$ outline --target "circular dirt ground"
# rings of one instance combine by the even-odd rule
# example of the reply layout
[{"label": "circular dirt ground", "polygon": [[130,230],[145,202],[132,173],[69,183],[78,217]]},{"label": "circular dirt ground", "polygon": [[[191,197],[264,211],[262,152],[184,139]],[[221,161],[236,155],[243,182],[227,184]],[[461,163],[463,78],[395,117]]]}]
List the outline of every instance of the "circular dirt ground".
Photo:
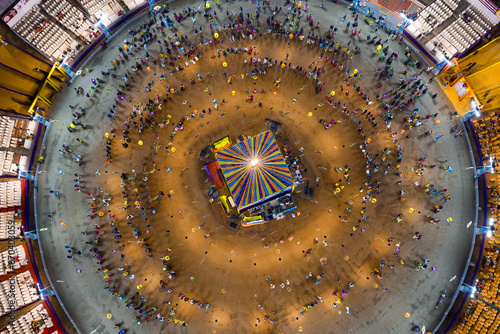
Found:
[{"label": "circular dirt ground", "polygon": [[[390,92],[404,68],[401,58],[394,65],[398,73],[380,89],[376,87],[378,56],[372,56],[375,47],[357,39],[353,43],[367,49],[351,60],[341,55],[325,54],[303,41],[275,36],[229,41],[230,33],[220,32],[224,45],[200,46],[201,59],[171,76],[166,68],[148,62],[151,70],[130,71],[134,57],[144,57],[144,50],[136,51],[126,63],[113,70],[118,79],[104,78],[92,100],[76,96],[71,88],[61,94],[51,117],[58,120],[48,133],[46,177],[41,177],[39,203],[43,214],[55,213],[55,220],[41,223],[51,228],[41,236],[50,276],[67,282],[57,286],[61,298],[81,331],[111,333],[116,322],[131,333],[179,332],[196,333],[292,333],[301,330],[308,333],[407,333],[413,324],[435,326],[448,305],[435,309],[441,291],[457,289],[453,276],[462,274],[472,233],[464,228],[474,213],[465,203],[472,203],[472,175],[464,169],[470,164],[465,141],[450,134],[449,102],[430,99],[427,94],[416,104],[422,117],[439,112],[440,124],[431,119],[423,127],[410,129],[402,120],[414,107],[396,113],[392,125],[394,139],[387,130],[376,102],[369,106],[352,87],[359,84],[373,101],[376,94]],[[212,185],[198,155],[207,144],[223,137],[253,136],[267,130],[269,119],[282,123],[276,138],[281,150],[288,145],[314,190],[313,199],[303,199],[300,185],[292,195],[298,207],[282,220],[231,230],[218,202],[209,203],[208,188]],[[157,97],[168,100],[155,107],[154,125],[139,133],[132,124],[128,148],[121,147],[123,124],[135,105]],[[278,66],[256,65],[268,74],[253,74],[248,53],[217,57],[217,50],[225,47],[252,48],[255,57],[278,59]],[[93,72],[72,84],[89,90],[91,80],[117,55],[117,41],[92,61]],[[66,106],[71,103],[86,108],[87,131],[69,134],[65,128],[72,118]],[[113,121],[106,118],[126,69],[131,72],[125,92],[126,101],[119,101]],[[84,158],[82,167],[76,166],[74,157],[57,153],[64,141]],[[447,189],[453,200],[444,204],[444,195],[430,197],[424,190],[426,184],[434,184],[437,189]],[[105,135],[115,129],[111,147],[111,164],[106,164]],[[349,115],[325,101],[332,90],[337,92],[333,100],[346,104]],[[323,66],[316,95],[314,79],[303,74]],[[67,260],[64,245],[83,251],[83,256]],[[85,240],[94,243],[94,224],[100,225],[102,244],[87,245]],[[166,256],[178,278],[169,279],[162,263]],[[446,136],[438,142],[422,134],[431,129]],[[94,247],[103,254],[102,264],[97,266],[90,251]],[[343,72],[324,61],[326,56],[345,64]],[[278,67],[280,61],[303,67],[303,72]],[[183,116],[185,128],[170,139],[171,132]],[[439,270],[415,270],[426,259]],[[414,171],[422,157],[427,159],[422,177]],[[81,171],[80,192],[74,192],[74,173]],[[345,8],[328,4],[327,9],[342,17]],[[373,112],[377,126],[372,126],[361,108]],[[362,79],[351,78],[345,68],[358,69]],[[336,168],[348,166],[350,184]],[[89,219],[92,203],[103,216]],[[155,57],[159,50],[156,41],[149,46],[149,53]],[[195,109],[199,114],[205,108],[207,115],[186,120]],[[60,189],[60,198],[49,197],[47,189]],[[126,300],[143,310],[141,314],[126,306]],[[120,245],[113,232],[111,221],[121,234]],[[197,302],[193,305],[178,298],[179,293]],[[403,50],[397,42],[389,42],[392,51]],[[435,205],[445,205],[439,214],[430,212]],[[429,217],[439,217],[442,223],[432,226]],[[129,179],[121,186],[120,173],[126,173]],[[148,82],[155,82],[150,93],[144,91]],[[422,240],[411,239],[416,231],[423,235]],[[341,92],[342,80],[349,79],[349,85]],[[174,320],[184,321],[189,325],[182,329]],[[342,30],[338,40],[350,38]],[[451,174],[443,170],[450,164],[454,169]],[[208,309],[197,307],[197,303],[210,304]],[[344,189],[334,194],[338,182]],[[404,201],[400,201],[400,190],[405,190]],[[102,202],[110,194],[109,207]],[[167,93],[172,86],[179,94]],[[429,77],[424,73],[421,80],[426,83]],[[158,191],[166,193],[159,202]],[[219,107],[216,111],[212,100],[216,99]],[[145,252],[142,238],[151,252]],[[371,175],[366,174],[368,158]],[[398,164],[398,148],[403,156]],[[327,131],[323,123],[332,122]],[[159,313],[165,322],[155,319]],[[103,319],[110,312],[112,320]],[[152,318],[144,325],[147,314]],[[160,290],[160,279],[166,287]],[[424,188],[413,186],[418,181]],[[366,147],[366,156],[359,147]]]}]

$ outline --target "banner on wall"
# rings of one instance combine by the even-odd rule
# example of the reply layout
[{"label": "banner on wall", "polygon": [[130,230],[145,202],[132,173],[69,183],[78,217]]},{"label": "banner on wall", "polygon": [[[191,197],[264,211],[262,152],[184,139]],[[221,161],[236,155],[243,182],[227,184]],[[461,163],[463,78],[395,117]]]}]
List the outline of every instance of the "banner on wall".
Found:
[{"label": "banner on wall", "polygon": [[25,238],[36,240],[37,238],[37,237],[36,233],[28,232],[24,232],[23,234]]},{"label": "banner on wall", "polygon": [[19,0],[12,9],[7,12],[2,18],[7,25],[12,28],[32,7],[41,2],[41,0]]},{"label": "banner on wall", "polygon": [[103,31],[105,35],[108,39],[111,38],[111,35],[107,27],[100,21],[99,22],[99,28]]},{"label": "banner on wall", "polygon": [[19,176],[22,177],[29,179],[31,181],[35,181],[35,176],[30,174],[30,173],[23,171],[19,171]]},{"label": "banner on wall", "polygon": [[75,74],[72,70],[69,64],[70,61],[72,60],[70,55],[67,55],[62,62],[60,66],[61,67],[65,70],[68,75],[72,78],[76,75]]},{"label": "banner on wall", "polygon": [[49,122],[51,121],[47,120],[37,113],[35,113],[33,117],[33,119],[41,123],[46,126],[47,126],[51,123]]}]

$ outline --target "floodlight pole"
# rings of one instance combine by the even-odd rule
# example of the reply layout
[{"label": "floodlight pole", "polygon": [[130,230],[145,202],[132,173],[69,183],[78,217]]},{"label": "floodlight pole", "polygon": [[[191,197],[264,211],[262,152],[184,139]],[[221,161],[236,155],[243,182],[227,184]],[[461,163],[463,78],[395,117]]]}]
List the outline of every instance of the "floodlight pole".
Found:
[{"label": "floodlight pole", "polygon": [[489,165],[487,165],[476,168],[474,178],[476,179],[480,177],[482,175],[488,172],[492,173],[492,175],[495,171],[495,158],[491,156],[489,158]]},{"label": "floodlight pole", "polygon": [[488,302],[481,298],[476,295],[476,286],[471,286],[463,283],[460,289],[465,292],[469,293],[469,295],[471,298],[475,298],[481,301],[495,309],[495,310],[500,311],[500,308]]},{"label": "floodlight pole", "polygon": [[492,307],[498,311],[500,311],[500,308],[488,302],[477,296],[472,297],[482,301],[483,302]]}]

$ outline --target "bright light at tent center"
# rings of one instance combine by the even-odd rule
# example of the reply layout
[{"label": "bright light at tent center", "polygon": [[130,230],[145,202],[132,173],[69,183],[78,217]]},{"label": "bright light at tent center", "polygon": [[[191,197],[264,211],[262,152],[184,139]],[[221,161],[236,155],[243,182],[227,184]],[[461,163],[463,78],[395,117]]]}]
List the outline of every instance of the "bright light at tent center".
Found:
[{"label": "bright light at tent center", "polygon": [[253,167],[255,167],[259,162],[259,160],[258,159],[254,159],[250,161],[250,165]]}]

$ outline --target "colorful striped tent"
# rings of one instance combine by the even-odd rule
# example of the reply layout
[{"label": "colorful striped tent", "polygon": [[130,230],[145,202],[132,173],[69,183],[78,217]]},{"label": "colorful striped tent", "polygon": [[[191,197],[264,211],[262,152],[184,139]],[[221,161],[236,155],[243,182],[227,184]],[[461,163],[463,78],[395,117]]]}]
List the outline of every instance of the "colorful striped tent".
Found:
[{"label": "colorful striped tent", "polygon": [[294,184],[293,179],[276,142],[271,132],[268,131],[231,146],[216,153],[216,157],[218,161],[223,175],[239,211],[244,210],[261,203],[279,194],[285,193],[291,190]]}]

